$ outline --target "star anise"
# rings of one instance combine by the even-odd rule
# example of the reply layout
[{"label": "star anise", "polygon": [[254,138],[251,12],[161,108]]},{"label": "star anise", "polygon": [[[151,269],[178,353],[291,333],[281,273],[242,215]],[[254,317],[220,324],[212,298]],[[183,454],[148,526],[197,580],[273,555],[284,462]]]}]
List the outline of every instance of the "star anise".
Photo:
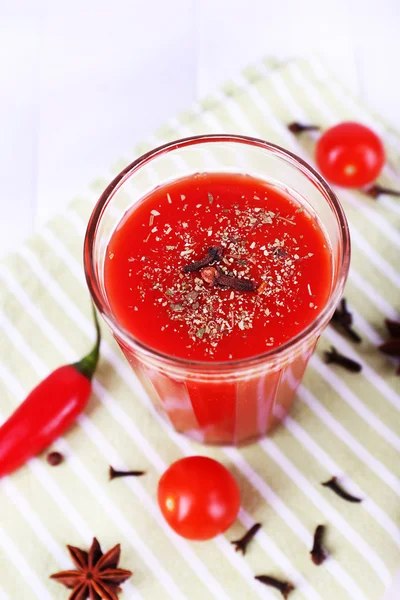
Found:
[{"label": "star anise", "polygon": [[68,549],[76,570],[71,570],[63,571],[50,576],[52,578],[73,590],[69,597],[69,600],[118,600],[118,594],[122,589],[118,586],[132,576],[132,572],[124,569],[117,568],[120,557],[120,545],[118,544],[106,553],[104,555],[96,538],[94,538],[89,552],[84,551],[76,547],[68,545]]}]

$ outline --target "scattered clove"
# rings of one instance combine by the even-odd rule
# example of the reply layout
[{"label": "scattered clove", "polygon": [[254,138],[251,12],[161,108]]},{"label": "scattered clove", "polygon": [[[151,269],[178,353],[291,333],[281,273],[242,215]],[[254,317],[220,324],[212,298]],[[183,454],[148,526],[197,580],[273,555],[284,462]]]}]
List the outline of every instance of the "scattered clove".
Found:
[{"label": "scattered clove", "polygon": [[49,465],[53,466],[57,466],[60,464],[64,461],[64,457],[60,452],[55,451],[51,452],[47,455],[47,461]]},{"label": "scattered clove", "polygon": [[284,249],[280,247],[277,247],[273,252],[273,256],[279,258],[285,259],[289,256],[288,252]]},{"label": "scattered clove", "polygon": [[325,352],[325,359],[327,364],[337,364],[343,367],[348,371],[357,373],[362,370],[362,365],[356,361],[340,353],[332,346],[330,350]]},{"label": "scattered clove", "polygon": [[297,122],[292,122],[287,126],[290,132],[296,135],[305,131],[310,131],[321,130],[320,126],[309,124],[304,124]]},{"label": "scattered clove", "polygon": [[[385,342],[378,347],[380,351],[389,356],[396,358],[400,358],[400,337],[396,338],[393,338]],[[400,363],[396,371],[396,375],[400,375]]]},{"label": "scattered clove", "polygon": [[[400,322],[387,319],[386,318],[385,323],[391,337],[392,338],[377,347],[383,353],[389,356],[396,358],[400,358]],[[395,374],[400,375],[400,362]]]},{"label": "scattered clove", "polygon": [[359,498],[352,495],[343,489],[339,484],[336,477],[332,477],[331,479],[326,482],[320,483],[325,487],[329,488],[340,497],[345,500],[349,502],[355,503],[359,503],[363,500]]},{"label": "scattered clove", "polygon": [[222,259],[223,251],[221,247],[217,246],[212,246],[207,249],[207,254],[201,259],[192,263],[185,265],[182,269],[184,273],[188,273],[198,271],[204,267],[208,266],[214,262],[218,262]]},{"label": "scattered clove", "polygon": [[267,575],[260,575],[255,577],[255,579],[266,585],[274,588],[281,592],[282,595],[285,600],[288,598],[289,593],[295,589],[293,585],[289,582],[283,581]]},{"label": "scattered clove", "polygon": [[322,545],[322,539],[325,532],[325,526],[321,525],[318,525],[315,530],[312,550],[310,552],[313,563],[318,566],[322,564],[325,560],[327,558],[327,554]]},{"label": "scattered clove", "polygon": [[387,319],[385,321],[386,326],[391,337],[396,338],[400,338],[400,321],[394,321]]},{"label": "scattered clove", "polygon": [[240,539],[232,541],[231,544],[235,545],[235,551],[241,551],[243,555],[246,553],[247,547],[256,534],[262,526],[261,523],[255,523]]},{"label": "scattered clove", "polygon": [[214,267],[207,267],[200,270],[200,275],[205,282],[211,285],[218,285],[218,286],[244,292],[249,291],[255,291],[257,287],[255,283],[248,279],[242,279],[229,275],[224,274],[223,272]]},{"label": "scattered clove", "polygon": [[375,184],[371,186],[370,187],[363,190],[366,194],[375,199],[379,198],[380,195],[388,195],[398,197],[400,197],[400,191],[385,187],[378,184]]},{"label": "scattered clove", "polygon": [[145,474],[145,471],[134,470],[128,471],[121,471],[115,470],[111,465],[109,468],[109,474],[110,480],[121,477],[127,477],[132,476],[136,477],[141,476]]},{"label": "scattered clove", "polygon": [[400,338],[392,338],[385,342],[379,346],[379,350],[385,354],[392,357],[399,357],[400,359]]},{"label": "scattered clove", "polygon": [[342,298],[339,307],[337,307],[332,317],[331,321],[341,326],[342,328],[353,341],[357,343],[361,342],[361,338],[359,334],[352,328],[353,318],[352,313],[348,310],[346,298]]}]

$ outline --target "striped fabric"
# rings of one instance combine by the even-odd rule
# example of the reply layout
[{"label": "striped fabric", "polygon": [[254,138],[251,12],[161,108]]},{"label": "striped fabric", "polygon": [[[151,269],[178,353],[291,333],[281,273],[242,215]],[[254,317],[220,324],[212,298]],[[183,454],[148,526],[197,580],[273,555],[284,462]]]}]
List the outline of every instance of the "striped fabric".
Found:
[{"label": "striped fabric", "polygon": [[[94,534],[105,549],[122,542],[121,566],[134,571],[134,577],[125,584],[121,598],[148,600],[276,598],[280,595],[253,579],[255,574],[268,574],[290,580],[297,588],[290,598],[313,600],[379,599],[400,564],[399,504],[400,388],[393,363],[374,348],[385,338],[384,318],[399,319],[400,293],[399,247],[400,203],[385,196],[375,202],[358,192],[338,190],[350,222],[353,246],[352,266],[346,292],[363,343],[356,346],[328,327],[309,366],[290,417],[270,438],[242,449],[201,447],[174,433],[153,412],[146,396],[105,326],[102,358],[89,407],[68,434],[53,445],[67,457],[63,465],[52,469],[41,455],[0,484],[0,600],[67,599],[68,591],[47,576],[72,566],[64,544],[88,547]],[[232,132],[264,138],[284,146],[312,162],[314,141],[309,135],[296,139],[284,126],[293,119],[328,126],[340,120],[353,119],[372,125],[383,137],[390,157],[380,183],[400,187],[393,168],[400,168],[400,136],[348,94],[327,73],[317,61],[295,61],[279,66],[266,61],[254,66],[166,126],[96,183],[85,197],[74,200],[67,212],[53,221],[1,264],[0,420],[4,420],[41,378],[58,365],[76,360],[90,347],[94,334],[81,260],[84,229],[96,198],[113,175],[142,151],[171,139],[201,133]],[[241,487],[243,505],[237,522],[226,535],[206,543],[189,543],[175,535],[163,521],[156,504],[156,485],[161,474],[173,460],[196,452],[217,458],[231,470]],[[320,357],[330,344],[363,364],[363,372],[357,375],[326,365]],[[330,559],[318,568],[309,560],[313,533],[318,523],[327,525],[326,545],[330,552]],[[348,504],[319,484],[336,474],[348,490],[364,499],[361,504]],[[244,557],[235,552],[230,540],[238,538],[255,520],[264,524]],[[108,481],[109,464],[117,468],[145,469],[146,477]]]}]

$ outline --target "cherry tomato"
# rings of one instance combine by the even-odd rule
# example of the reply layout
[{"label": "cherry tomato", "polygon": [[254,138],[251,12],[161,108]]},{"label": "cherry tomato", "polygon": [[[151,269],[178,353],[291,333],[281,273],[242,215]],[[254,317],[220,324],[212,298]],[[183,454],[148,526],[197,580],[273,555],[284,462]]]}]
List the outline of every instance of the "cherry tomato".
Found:
[{"label": "cherry tomato", "polygon": [[240,506],[240,494],[238,486],[234,478],[222,464],[210,458],[198,456],[193,456],[178,460],[170,466],[160,479],[158,489],[158,502],[163,515],[174,531],[183,537],[193,540],[206,540],[212,538],[228,529],[236,519]]},{"label": "cherry tomato", "polygon": [[343,122],[327,130],[319,139],[316,150],[316,159],[319,169],[324,177],[329,181],[344,187],[362,187],[374,181],[380,173],[385,161],[385,154],[382,142],[372,130],[363,125],[352,122]]}]

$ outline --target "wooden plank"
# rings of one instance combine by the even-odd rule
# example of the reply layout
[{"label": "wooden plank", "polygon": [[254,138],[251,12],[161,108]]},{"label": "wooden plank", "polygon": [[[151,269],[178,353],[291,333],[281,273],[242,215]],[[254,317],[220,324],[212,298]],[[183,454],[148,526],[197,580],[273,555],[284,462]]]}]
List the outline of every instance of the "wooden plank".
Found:
[{"label": "wooden plank", "polygon": [[192,4],[186,0],[171,0],[167,3],[151,0],[136,2],[129,0],[86,0],[84,4],[79,0],[72,0],[64,3],[46,3],[41,61],[42,82],[37,223],[41,223],[75,195],[83,193],[91,179],[109,173],[109,167],[120,158],[133,159],[134,144],[195,100],[195,40]]},{"label": "wooden plank", "polygon": [[198,0],[197,7],[199,22],[199,52],[198,87],[200,94],[211,91],[239,68],[263,56],[274,56],[280,59],[286,59],[315,53],[321,56],[327,63],[354,92],[358,93],[358,83],[351,31],[345,0],[322,2],[318,0],[281,0],[273,3],[262,0],[217,0]]},{"label": "wooden plank", "polygon": [[362,0],[353,0],[349,5],[349,11],[352,35],[356,54],[356,58],[362,82],[362,93],[369,105],[379,112],[391,123],[400,130],[400,93],[398,61],[400,54],[400,39],[398,31],[400,23],[400,4],[398,0],[377,0],[366,3]]},{"label": "wooden plank", "polygon": [[37,145],[38,127],[38,59],[39,21],[36,7],[28,0],[17,0],[11,3],[2,3],[0,26],[0,80],[1,84],[0,105],[0,182],[1,186],[0,205],[1,209],[0,228],[0,254],[4,253],[20,242],[31,231],[35,206],[37,157],[35,150]]}]

